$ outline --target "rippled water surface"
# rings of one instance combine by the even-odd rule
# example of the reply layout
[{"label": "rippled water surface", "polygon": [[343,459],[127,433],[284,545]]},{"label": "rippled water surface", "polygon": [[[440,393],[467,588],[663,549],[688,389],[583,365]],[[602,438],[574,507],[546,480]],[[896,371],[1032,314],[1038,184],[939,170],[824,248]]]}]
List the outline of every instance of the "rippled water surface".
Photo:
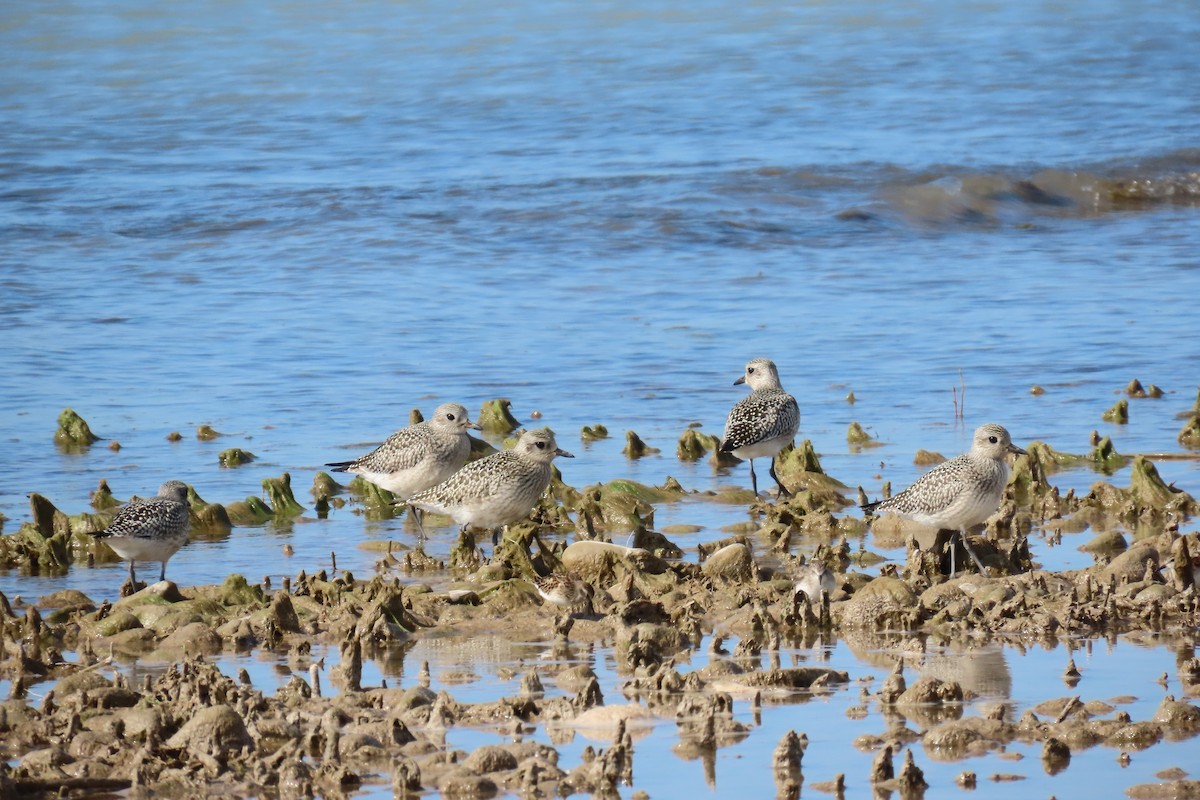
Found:
[{"label": "rippled water surface", "polygon": [[[1192,2],[872,3],[472,3],[49,3],[0,8],[0,433],[0,508],[6,533],[28,520],[31,491],[76,514],[102,478],[119,497],[152,493],[165,478],[184,478],[208,500],[226,503],[259,493],[262,479],[289,472],[301,503],[320,464],[354,456],[407,422],[409,408],[507,397],[524,423],[536,409],[578,458],[561,466],[575,487],[623,476],[658,484],[671,474],[691,490],[749,481],[745,466],[725,473],[675,459],[675,440],[693,420],[718,434],[748,357],[773,357],[829,473],[872,494],[915,478],[914,450],[963,451],[976,423],[1001,421],[1020,444],[1041,439],[1066,452],[1086,452],[1094,429],[1126,453],[1171,453],[1200,381],[1196,299],[1200,294],[1200,84],[1196,78],[1200,12]],[[353,507],[190,544],[169,566],[180,584],[217,583],[233,570],[255,578],[330,565],[369,575],[377,555],[356,547],[363,539],[410,538],[401,520],[368,521]],[[98,598],[114,595],[125,567],[115,563],[51,578],[0,572],[0,591],[32,597],[69,585]],[[658,511],[657,524],[698,523],[703,531],[679,539],[689,556],[746,512],[687,501]],[[82,453],[59,452],[51,443],[57,413],[72,406],[107,440]],[[764,721],[765,730],[721,758],[761,760],[788,726],[803,729],[810,704]],[[1163,387],[1164,398],[1132,401],[1128,426],[1100,421],[1132,378]],[[1155,662],[1148,672],[1173,671],[1171,651],[1121,646],[1103,664]],[[1160,473],[1194,495],[1200,492],[1197,460],[1159,460]],[[1035,540],[1034,557],[1053,567],[1085,565],[1071,541],[1052,551]],[[620,454],[625,430],[634,430],[662,454],[631,463]],[[1063,490],[1128,479],[1081,470],[1053,476]],[[885,446],[853,453],[844,433],[858,420]],[[216,454],[234,445],[259,456],[242,469],[220,469]],[[602,422],[615,438],[585,446],[575,432]],[[839,708],[830,721],[841,744],[858,734]],[[1066,772],[1079,782],[1118,769],[1106,755],[1101,767]],[[955,423],[952,388],[965,385],[965,422]],[[1043,699],[1037,670],[1024,668],[1028,696]],[[696,781],[697,767],[679,762],[669,781]],[[193,436],[199,423],[231,435],[206,443]],[[448,550],[449,532],[439,531],[430,549]],[[929,796],[953,792],[942,775]]]}]

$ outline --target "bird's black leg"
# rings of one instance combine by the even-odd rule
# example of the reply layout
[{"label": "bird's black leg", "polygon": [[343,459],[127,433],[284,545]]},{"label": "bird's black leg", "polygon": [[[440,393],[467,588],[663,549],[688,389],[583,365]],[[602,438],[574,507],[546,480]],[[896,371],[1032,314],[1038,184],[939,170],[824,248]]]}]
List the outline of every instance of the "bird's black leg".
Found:
[{"label": "bird's black leg", "polygon": [[756,476],[755,471],[753,465],[753,459],[749,459],[750,471],[752,483],[752,490],[757,497],[757,487]]},{"label": "bird's black leg", "polygon": [[132,585],[136,586],[136,579],[134,565],[135,567],[135,562],[132,558],[129,563],[129,574],[130,580]]},{"label": "bird's black leg", "polygon": [[160,582],[165,581],[165,568],[166,562],[165,560],[161,563],[160,576]]},{"label": "bird's black leg", "polygon": [[975,565],[981,575],[987,574],[981,560],[973,550],[968,541],[966,532],[965,530],[960,532],[961,539],[964,549]]},{"label": "bird's black leg", "polygon": [[427,535],[424,529],[422,517],[419,509],[411,504],[408,507],[411,519],[414,521],[418,528],[419,534],[419,541],[423,543],[427,539]]},{"label": "bird's black leg", "polygon": [[792,493],[787,489],[776,474],[775,465],[775,457],[772,457],[770,463],[769,473],[778,485],[781,497],[791,497]]}]

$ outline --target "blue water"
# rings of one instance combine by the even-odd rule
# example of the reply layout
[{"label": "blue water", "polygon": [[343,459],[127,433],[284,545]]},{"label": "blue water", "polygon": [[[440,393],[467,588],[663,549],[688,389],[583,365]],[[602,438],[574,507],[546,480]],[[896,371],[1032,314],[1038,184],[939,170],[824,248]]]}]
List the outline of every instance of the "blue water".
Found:
[{"label": "blue water", "polygon": [[[830,474],[872,493],[913,480],[916,448],[959,453],[979,422],[1003,422],[1019,444],[1041,439],[1066,452],[1086,452],[1092,430],[1112,437],[1120,453],[1171,453],[1200,381],[1195,299],[1200,293],[1200,142],[1198,138],[1200,10],[1191,2],[765,3],[435,3],[56,2],[0,7],[0,509],[8,533],[30,518],[25,495],[36,490],[74,514],[102,478],[121,496],[152,493],[165,478],[187,479],[208,500],[228,503],[260,492],[261,479],[289,471],[300,501],[321,463],[352,457],[406,422],[409,408],[508,397],[522,422],[536,410],[579,457],[561,466],[576,487],[621,476],[659,484],[670,474],[692,490],[748,482],[746,467],[724,472],[674,459],[675,440],[693,420],[715,434],[742,388],[730,386],[751,356],[771,356],[802,407],[801,437],[812,438]],[[169,566],[179,583],[216,583],[235,570],[256,578],[337,564],[368,575],[377,556],[356,547],[363,539],[409,539],[401,520],[369,522],[351,508],[192,543]],[[123,578],[114,563],[53,578],[0,573],[0,591],[34,597],[67,585],[108,598]],[[690,556],[745,511],[689,502],[659,509],[655,522],[700,524],[701,533],[679,537]],[[106,440],[79,455],[59,452],[51,442],[57,412],[70,405]],[[1133,377],[1167,390],[1164,399],[1133,401],[1126,427],[1099,419]],[[1200,495],[1200,463],[1163,459],[1161,473]],[[663,453],[631,463],[619,452],[630,428]],[[1054,476],[1063,490],[1128,479],[1081,470]],[[1071,540],[1034,554],[1052,566],[1083,566]],[[887,445],[853,453],[844,438],[854,420]],[[235,471],[219,468],[217,452],[237,445],[260,459]],[[584,446],[575,432],[603,422],[615,438]],[[1070,776],[1111,782],[1119,769],[1111,764]],[[965,384],[965,422],[956,424],[951,388]],[[210,443],[193,437],[202,422],[231,435]],[[775,732],[742,746],[773,748]],[[449,533],[437,533],[430,549],[445,552]],[[1124,199],[1117,186],[1133,187],[1147,199]]]}]

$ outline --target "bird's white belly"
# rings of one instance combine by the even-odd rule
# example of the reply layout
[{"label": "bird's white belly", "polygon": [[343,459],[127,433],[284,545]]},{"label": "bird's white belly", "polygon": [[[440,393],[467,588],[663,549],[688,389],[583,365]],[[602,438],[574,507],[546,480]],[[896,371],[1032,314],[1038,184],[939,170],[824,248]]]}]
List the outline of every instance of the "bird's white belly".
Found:
[{"label": "bird's white belly", "polygon": [[744,460],[759,458],[772,457],[794,441],[794,435],[787,435],[764,440],[737,448],[730,451],[735,457]]},{"label": "bird's white belly", "polygon": [[113,536],[102,539],[114,552],[124,560],[135,561],[154,561],[161,562],[170,558],[186,541],[186,536],[152,539],[146,538]]},{"label": "bird's white belly", "polygon": [[438,467],[426,464],[420,464],[414,467],[393,472],[381,472],[364,469],[354,471],[369,482],[396,495],[398,501],[406,501],[415,494],[437,485],[451,476],[457,470],[452,467]]},{"label": "bird's white belly", "polygon": [[985,521],[998,509],[1000,501],[1000,492],[984,495],[964,492],[945,508],[935,513],[925,514],[915,514],[910,517],[921,523],[944,529],[957,530],[971,527]]}]

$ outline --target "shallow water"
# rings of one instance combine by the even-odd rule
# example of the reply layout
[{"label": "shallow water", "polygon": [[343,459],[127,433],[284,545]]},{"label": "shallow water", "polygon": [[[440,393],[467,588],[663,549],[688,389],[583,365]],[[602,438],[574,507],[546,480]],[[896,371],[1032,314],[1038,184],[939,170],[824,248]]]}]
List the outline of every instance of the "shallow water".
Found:
[{"label": "shallow water", "polygon": [[[745,466],[722,472],[675,460],[674,443],[692,420],[719,434],[746,359],[773,357],[829,474],[871,493],[912,481],[916,448],[960,453],[977,423],[1001,421],[1021,444],[1041,439],[1066,452],[1085,452],[1094,429],[1126,453],[1178,452],[1176,437],[1200,381],[1194,297],[1200,296],[1195,58],[1200,16],[1189,2],[875,4],[599,4],[363,3],[337,8],[312,2],[159,4],[127,0],[101,6],[63,1],[0,9],[0,346],[5,376],[0,383],[0,510],[9,533],[26,520],[32,490],[76,514],[102,478],[122,497],[150,494],[168,477],[188,480],[206,500],[228,503],[260,492],[261,479],[289,471],[300,502],[321,464],[354,456],[406,422],[409,408],[509,397],[523,422],[536,410],[578,457],[560,466],[575,487],[622,476],[657,484],[671,474],[691,490],[749,481]],[[192,542],[169,566],[179,584],[217,583],[234,570],[256,580],[330,565],[369,575],[378,555],[356,547],[365,538],[412,542],[402,520],[369,521],[350,508]],[[0,592],[32,598],[69,585],[98,598],[114,595],[125,566],[111,563],[53,578],[0,572]],[[691,557],[745,511],[688,501],[658,508],[655,524],[700,524],[701,533],[676,537]],[[58,452],[51,442],[57,412],[70,405],[121,451]],[[776,743],[790,711],[718,758],[719,786]],[[1133,377],[1165,388],[1164,399],[1132,401],[1128,426],[1099,419]],[[1052,549],[1034,539],[1034,557],[1050,568],[1082,566],[1081,533]],[[1194,495],[1200,492],[1200,461],[1158,460],[1160,473]],[[1020,669],[1020,702],[1059,688],[1053,676]],[[1053,476],[1062,490],[1128,478],[1079,470]],[[629,428],[663,453],[634,463],[620,455]],[[844,439],[852,420],[886,444],[854,453]],[[1063,773],[1073,782],[1113,780],[1112,760]],[[233,445],[255,452],[258,462],[221,470],[216,454]],[[1120,674],[1142,651],[1119,646],[1101,662]],[[843,745],[862,727],[836,712],[830,734]],[[584,446],[575,431],[603,422],[615,438]],[[951,388],[965,384],[965,421],[956,423]],[[192,436],[201,422],[231,435],[209,443]],[[1061,791],[1061,778],[1005,791]],[[669,745],[674,731],[662,724],[645,741]],[[667,770],[665,795],[692,769]],[[449,531],[439,531],[430,550],[448,551]],[[635,765],[639,785],[659,777]]]}]

